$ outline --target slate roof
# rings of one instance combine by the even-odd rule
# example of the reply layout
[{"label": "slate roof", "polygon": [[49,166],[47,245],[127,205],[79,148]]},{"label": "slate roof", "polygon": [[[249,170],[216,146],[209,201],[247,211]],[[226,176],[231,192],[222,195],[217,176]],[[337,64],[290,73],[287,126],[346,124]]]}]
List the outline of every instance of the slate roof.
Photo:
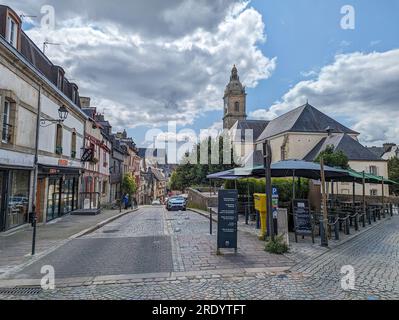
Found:
[{"label": "slate roof", "polygon": [[167,181],[167,179],[161,171],[156,168],[152,168],[151,166],[150,171],[151,172],[152,172],[156,180],[157,179],[159,181]]},{"label": "slate roof", "polygon": [[313,150],[311,150],[307,156],[305,156],[303,160],[308,161],[314,161],[320,153],[326,149],[328,145],[333,145],[335,151],[340,151],[344,152],[350,161],[382,161],[381,157],[377,156],[361,144],[356,140],[346,134],[333,134],[327,137],[322,139],[316,146]]},{"label": "slate roof", "polygon": [[234,137],[233,141],[245,141],[245,130],[253,130],[253,137],[254,141],[256,141],[265,129],[269,123],[271,121],[261,120],[238,120],[233,126],[230,130],[234,133],[234,130],[241,130],[241,133],[239,137],[239,131],[236,131]]},{"label": "slate roof", "polygon": [[341,124],[318,110],[308,103],[276,118],[270,122],[258,139],[258,141],[262,141],[268,138],[287,132],[325,132],[328,128],[335,133],[360,134],[352,130]]},{"label": "slate roof", "polygon": [[384,147],[378,147],[372,146],[374,147],[368,147],[367,149],[376,155],[376,156],[381,157],[384,155],[385,151]]},{"label": "slate roof", "polygon": [[[62,67],[53,64],[52,62],[36,45],[20,27],[19,31],[20,39],[20,44],[19,53],[38,71],[60,91],[74,103],[77,107],[81,108],[78,86],[76,84],[69,82]],[[7,9],[16,14],[10,7],[0,4],[0,37],[5,38],[5,24],[7,23],[6,16]],[[58,74],[59,70],[64,76],[63,86],[59,89],[57,85]],[[76,96],[74,97],[76,101],[73,101],[73,89],[76,89]]]},{"label": "slate roof", "polygon": [[252,167],[263,166],[264,164],[264,162],[263,151],[259,150],[255,150],[253,151],[243,159],[242,163],[244,167]]},{"label": "slate roof", "polygon": [[166,149],[152,148],[138,148],[138,153],[139,157],[144,158],[146,158],[146,155],[150,155],[155,158],[162,158],[166,157]]}]

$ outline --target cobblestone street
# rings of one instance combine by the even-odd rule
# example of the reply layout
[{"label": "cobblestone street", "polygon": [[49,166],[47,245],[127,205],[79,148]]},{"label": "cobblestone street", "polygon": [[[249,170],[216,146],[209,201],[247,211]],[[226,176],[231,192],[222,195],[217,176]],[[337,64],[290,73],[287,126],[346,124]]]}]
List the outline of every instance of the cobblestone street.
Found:
[{"label": "cobblestone street", "polygon": [[[263,250],[263,244],[248,233],[239,231],[239,252],[237,256],[227,253],[221,256],[215,254],[216,237],[209,235],[209,220],[193,212],[168,212],[160,208],[141,208],[137,213],[127,215],[84,237],[69,242],[12,277],[31,285],[38,284],[40,277],[40,267],[47,264],[54,266],[56,274],[56,289],[52,291],[41,291],[33,295],[14,294],[10,295],[0,295],[1,299],[185,299],[390,299],[399,298],[399,272],[397,268],[399,260],[399,217],[395,216],[331,250],[318,250],[309,258],[298,262],[291,257],[270,255]],[[341,268],[345,265],[352,265],[355,269],[355,290],[345,291],[341,288]],[[295,251],[297,244],[291,244]]]}]

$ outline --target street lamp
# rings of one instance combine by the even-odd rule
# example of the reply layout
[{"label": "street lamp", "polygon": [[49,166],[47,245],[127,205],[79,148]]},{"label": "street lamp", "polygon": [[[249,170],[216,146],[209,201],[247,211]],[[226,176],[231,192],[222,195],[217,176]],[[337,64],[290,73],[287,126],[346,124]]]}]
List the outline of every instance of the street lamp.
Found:
[{"label": "street lamp", "polygon": [[63,123],[67,118],[69,114],[69,113],[66,107],[63,105],[58,109],[59,119],[55,120],[51,119],[40,119],[40,126],[43,127],[47,127],[51,125],[56,123],[59,124]]},{"label": "street lamp", "polygon": [[48,119],[44,119],[40,117],[41,111],[41,100],[42,84],[39,88],[38,101],[38,110],[36,132],[35,154],[34,159],[34,170],[33,193],[33,197],[32,212],[30,215],[29,219],[32,224],[33,229],[32,242],[32,256],[35,255],[36,239],[37,218],[36,205],[37,186],[38,172],[38,163],[39,145],[39,141],[40,127],[47,127],[53,124],[60,124],[64,122],[67,118],[69,113],[67,109],[64,105],[59,108],[58,112],[59,116],[59,120]]},{"label": "street lamp", "polygon": [[61,106],[58,111],[59,115],[60,121],[64,122],[67,118],[69,113],[65,106]]}]

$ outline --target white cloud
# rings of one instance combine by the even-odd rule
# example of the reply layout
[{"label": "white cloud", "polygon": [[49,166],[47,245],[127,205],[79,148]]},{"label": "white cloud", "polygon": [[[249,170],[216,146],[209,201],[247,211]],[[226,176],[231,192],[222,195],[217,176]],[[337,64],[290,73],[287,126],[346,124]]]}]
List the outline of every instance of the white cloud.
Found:
[{"label": "white cloud", "polygon": [[303,104],[307,101],[332,117],[338,117],[353,128],[361,133],[360,140],[366,144],[380,144],[387,141],[394,141],[399,143],[399,55],[399,49],[384,52],[362,53],[357,52],[349,54],[338,55],[333,63],[322,68],[316,79],[299,82],[282,97],[282,101],[273,105],[269,110],[256,110],[249,115],[254,118],[271,119]]},{"label": "white cloud", "polygon": [[[163,125],[169,121],[177,121],[178,125],[194,124],[195,119],[209,111],[221,110],[223,91],[228,80],[232,65],[237,64],[241,79],[246,86],[253,87],[261,80],[270,77],[276,65],[276,59],[270,59],[263,55],[257,44],[266,40],[262,16],[245,2],[221,0],[213,1],[162,1],[158,0],[123,2],[119,0],[113,2],[81,1],[73,0],[66,5],[64,1],[48,0],[56,8],[57,28],[45,34],[38,25],[26,32],[40,47],[45,39],[63,44],[59,47],[49,47],[46,52],[54,63],[61,65],[67,72],[67,78],[71,78],[79,85],[81,95],[91,96],[94,105],[107,115],[115,127],[133,128],[139,126]],[[21,10],[33,14],[45,0],[32,4],[13,0],[11,6],[21,5]]]}]

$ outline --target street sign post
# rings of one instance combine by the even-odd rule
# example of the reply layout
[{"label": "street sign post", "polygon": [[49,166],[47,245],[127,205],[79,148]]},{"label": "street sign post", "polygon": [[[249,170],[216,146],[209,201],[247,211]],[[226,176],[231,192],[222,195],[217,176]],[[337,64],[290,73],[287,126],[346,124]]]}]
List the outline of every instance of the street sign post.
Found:
[{"label": "street sign post", "polygon": [[218,223],[217,246],[217,253],[220,254],[220,249],[224,248],[229,249],[234,249],[237,254],[237,232],[238,212],[237,208],[238,200],[238,190],[220,190],[218,197]]},{"label": "street sign post", "polygon": [[273,187],[272,190],[272,210],[274,226],[274,231],[277,236],[278,234],[278,221],[277,223],[278,217],[278,212],[279,206],[278,208],[279,196],[278,189]]}]

